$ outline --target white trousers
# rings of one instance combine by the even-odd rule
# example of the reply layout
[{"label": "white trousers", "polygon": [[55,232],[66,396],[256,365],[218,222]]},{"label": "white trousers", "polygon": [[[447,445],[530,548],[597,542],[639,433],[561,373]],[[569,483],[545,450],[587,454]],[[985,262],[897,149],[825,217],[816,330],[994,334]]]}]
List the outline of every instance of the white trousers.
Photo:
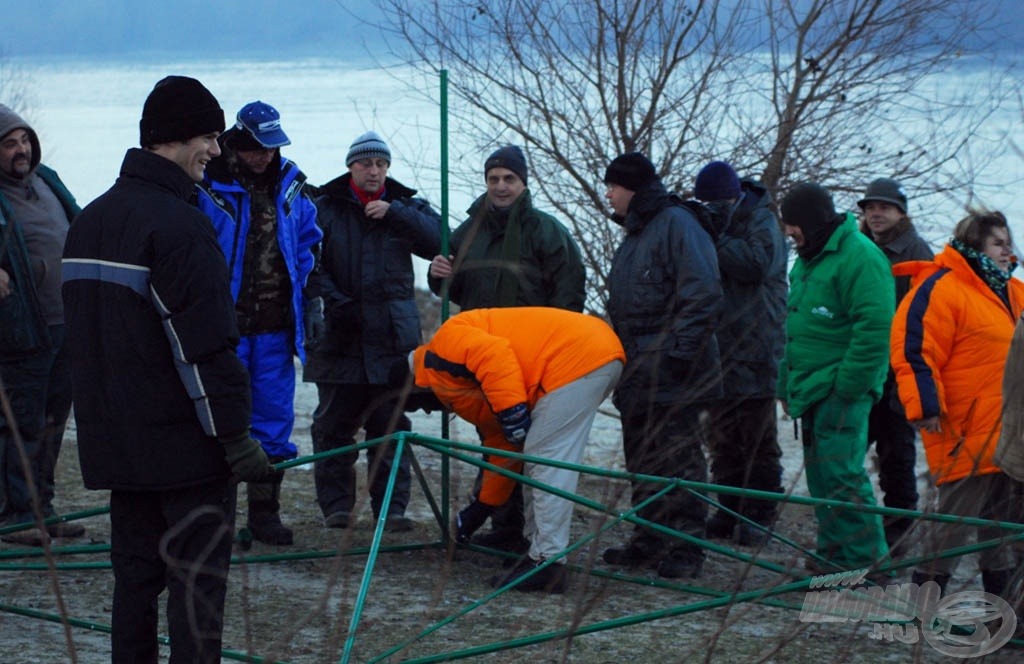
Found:
[{"label": "white trousers", "polygon": [[[600,404],[607,398],[618,381],[624,366],[617,359],[540,398],[531,413],[532,424],[524,445],[524,454],[575,464],[581,464],[591,428]],[[529,554],[532,559],[541,560],[555,556],[569,545],[573,502],[559,497],[542,489],[524,485],[525,533],[531,544]],[[578,480],[578,472],[541,464],[526,463],[524,473],[529,478],[569,493],[575,493]]]}]

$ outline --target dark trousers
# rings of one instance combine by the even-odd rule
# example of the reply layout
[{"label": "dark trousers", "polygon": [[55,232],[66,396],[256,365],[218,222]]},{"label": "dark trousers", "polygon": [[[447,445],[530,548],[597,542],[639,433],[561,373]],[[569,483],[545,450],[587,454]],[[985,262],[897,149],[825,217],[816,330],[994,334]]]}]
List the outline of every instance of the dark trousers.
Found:
[{"label": "dark trousers", "polygon": [[170,664],[220,663],[224,606],[233,535],[235,506],[235,486],[225,480],[174,490],[147,492],[112,491],[110,496],[111,556],[115,581],[112,615],[112,663],[117,664],[157,663],[158,596],[167,588],[167,618],[171,649]]},{"label": "dark trousers", "polygon": [[916,441],[914,429],[907,423],[903,410],[898,404],[894,382],[886,381],[881,400],[873,406],[868,418],[868,444],[875,443],[879,464],[879,483],[884,495],[884,505],[892,508],[917,509],[918,495],[916,480]]},{"label": "dark trousers", "polygon": [[[699,410],[692,406],[682,407],[670,404],[653,404],[644,413],[622,416],[624,454],[627,470],[632,473],[651,475],[701,482],[707,482],[707,465],[702,446],[703,435],[699,422]],[[674,489],[637,512],[640,517],[703,539],[705,535],[707,508],[705,503],[685,489]],[[633,534],[633,542],[647,549],[663,548],[682,551],[699,548],[638,525]],[[632,505],[637,505],[662,489],[665,485],[649,482],[634,482],[632,486]]]},{"label": "dark trousers", "polygon": [[12,428],[0,409],[0,440],[2,447],[0,458],[0,479],[2,483],[3,510],[11,523],[33,520],[32,497],[28,478],[30,473],[38,493],[44,516],[53,515],[52,501],[54,496],[54,473],[72,400],[69,362],[64,347],[64,325],[49,326],[51,348],[19,359],[0,363],[0,377],[9,400],[28,466],[24,465]]},{"label": "dark trousers", "polygon": [[[313,417],[311,432],[314,451],[318,453],[354,444],[356,432],[364,427],[366,440],[379,438],[394,432],[411,430],[411,421],[398,407],[394,400],[380,400],[387,390],[384,386],[354,385],[319,383],[318,388],[319,402]],[[329,457],[314,463],[314,478],[319,506],[325,516],[340,512],[352,512],[355,503],[357,486],[355,468],[359,453],[354,451]],[[395,442],[367,447],[368,488],[375,517],[380,514],[390,472],[395,460]],[[403,516],[409,501],[411,481],[409,453],[404,453],[398,461],[399,466],[390,506],[385,513],[392,516]]]},{"label": "dark trousers", "polygon": [[[713,483],[768,492],[782,493],[781,481],[782,473],[781,458],[782,454],[777,437],[777,417],[774,397],[717,402],[709,410],[710,419],[707,431],[712,461],[711,467]],[[724,506],[762,524],[770,524],[776,512],[776,503],[769,500],[756,500],[733,495],[719,494],[718,501]]]}]

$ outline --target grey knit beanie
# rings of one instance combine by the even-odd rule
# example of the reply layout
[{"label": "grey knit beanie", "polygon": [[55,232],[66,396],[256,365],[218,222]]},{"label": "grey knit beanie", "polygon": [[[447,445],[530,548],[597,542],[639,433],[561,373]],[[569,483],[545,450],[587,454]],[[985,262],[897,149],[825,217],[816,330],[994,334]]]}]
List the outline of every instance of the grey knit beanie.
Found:
[{"label": "grey knit beanie", "polygon": [[380,157],[385,159],[390,166],[391,160],[391,153],[385,141],[374,131],[368,131],[357,138],[351,145],[346,157],[346,166],[349,166],[356,161],[363,159]]}]

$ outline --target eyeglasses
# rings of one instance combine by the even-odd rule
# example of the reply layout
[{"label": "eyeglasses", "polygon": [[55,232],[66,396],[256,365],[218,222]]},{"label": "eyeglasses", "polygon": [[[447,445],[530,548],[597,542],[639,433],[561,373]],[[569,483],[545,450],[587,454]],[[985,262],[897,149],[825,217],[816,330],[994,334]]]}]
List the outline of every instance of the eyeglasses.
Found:
[{"label": "eyeglasses", "polygon": [[381,170],[386,170],[389,166],[387,160],[380,158],[376,159],[370,158],[356,160],[354,163],[365,169],[370,169],[375,167]]}]

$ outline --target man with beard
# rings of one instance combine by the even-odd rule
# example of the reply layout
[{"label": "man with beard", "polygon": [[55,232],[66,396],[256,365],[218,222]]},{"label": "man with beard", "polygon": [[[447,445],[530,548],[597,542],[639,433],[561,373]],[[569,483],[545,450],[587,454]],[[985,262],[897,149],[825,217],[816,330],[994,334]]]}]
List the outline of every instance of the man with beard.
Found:
[{"label": "man with beard", "polygon": [[43,528],[35,525],[32,486],[37,494],[43,518],[54,516],[54,471],[71,405],[71,376],[64,346],[65,335],[60,262],[69,223],[80,211],[73,197],[54,171],[40,163],[40,146],[37,134],[14,110],[0,104],[0,298],[0,376],[14,419],[9,422],[5,411],[0,411],[0,512],[4,525],[21,524],[25,527],[2,536],[3,540],[38,547],[47,536],[75,537],[84,535],[85,529],[78,523],[52,523]]},{"label": "man with beard", "polygon": [[[240,335],[238,353],[250,375],[253,404],[251,429],[253,437],[259,440],[272,464],[296,457],[297,449],[290,439],[294,423],[295,355],[305,362],[305,348],[319,328],[320,300],[303,296],[303,289],[315,263],[314,250],[322,235],[316,220],[316,209],[304,188],[306,178],[294,163],[280,155],[280,148],[291,143],[281,127],[279,112],[269,104],[256,100],[239,109],[235,125],[219,137],[222,155],[210,162],[200,190],[199,207],[211,218],[228,266]],[[280,494],[284,471],[276,471],[260,482],[248,484],[248,526],[255,540],[274,545],[291,545],[294,533],[280,521]]]}]

